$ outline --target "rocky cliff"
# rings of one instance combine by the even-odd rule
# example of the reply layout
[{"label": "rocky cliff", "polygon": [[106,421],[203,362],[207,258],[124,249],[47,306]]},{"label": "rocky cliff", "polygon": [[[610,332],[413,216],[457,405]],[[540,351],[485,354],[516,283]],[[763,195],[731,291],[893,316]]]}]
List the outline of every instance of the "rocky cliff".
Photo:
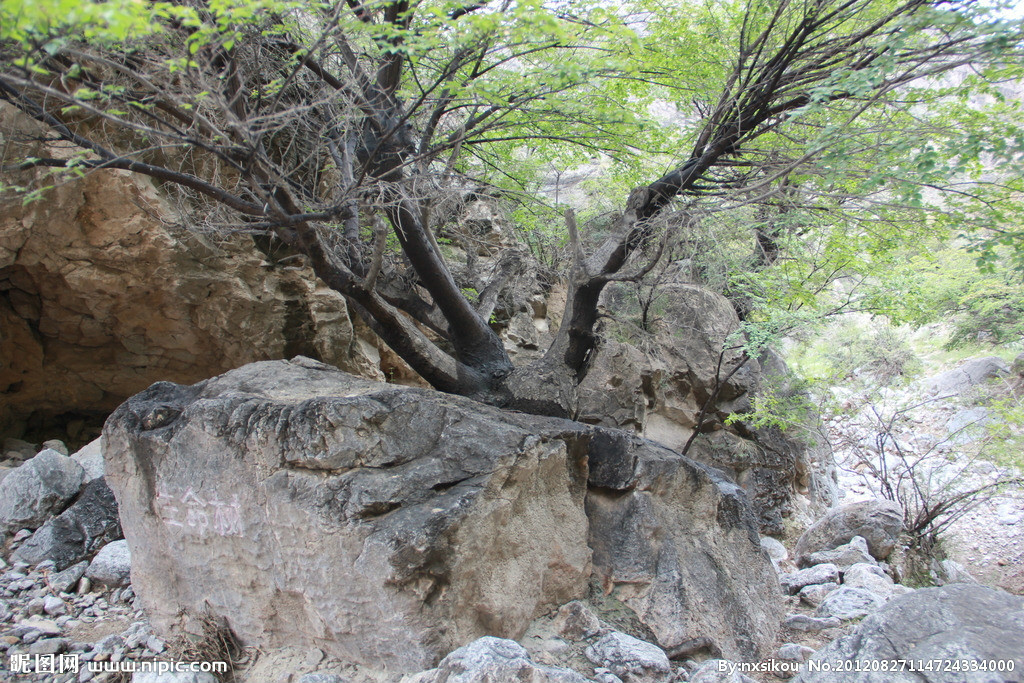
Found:
[{"label": "rocky cliff", "polygon": [[[20,434],[27,428],[63,436],[63,426],[76,418],[100,420],[128,397],[160,379],[193,382],[255,360],[306,354],[356,373],[381,378],[378,351],[370,334],[359,336],[342,297],[319,283],[309,269],[285,266],[256,248],[252,236],[201,235],[184,229],[177,214],[151,182],[119,171],[98,171],[50,189],[42,200],[23,204],[19,195],[0,195],[0,359],[0,433]],[[32,126],[0,105],[0,130],[18,132]]]}]

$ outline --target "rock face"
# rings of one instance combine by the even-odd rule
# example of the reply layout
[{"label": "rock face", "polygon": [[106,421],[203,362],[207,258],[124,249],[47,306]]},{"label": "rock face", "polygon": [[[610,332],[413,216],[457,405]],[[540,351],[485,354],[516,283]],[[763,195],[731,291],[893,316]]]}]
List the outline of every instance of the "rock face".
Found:
[{"label": "rock face", "polygon": [[895,547],[903,528],[903,512],[899,505],[892,501],[879,499],[854,503],[833,509],[801,535],[794,550],[797,565],[806,566],[812,563],[812,556],[816,553],[835,549],[842,545],[850,543],[854,537],[859,536],[865,540],[870,554],[876,559],[885,559]]},{"label": "rock face", "polygon": [[[800,683],[917,683],[924,680],[934,683],[989,683],[1020,682],[1024,677],[1024,598],[977,585],[957,584],[939,588],[921,589],[893,600],[858,624],[851,633],[836,640],[816,653],[810,660],[829,665],[830,671],[813,671],[808,667],[794,680]],[[872,670],[872,664],[896,660],[918,663],[939,662],[943,663],[921,673],[895,670],[884,671]],[[969,662],[1013,663],[1013,671],[951,669],[951,665],[965,660]]]},{"label": "rock face", "polygon": [[[653,348],[648,354],[626,341],[607,341],[601,346],[580,389],[581,403],[580,421],[631,430],[678,451],[691,439],[701,410],[708,405],[702,429],[708,432],[697,437],[687,455],[729,473],[750,495],[764,533],[783,534],[782,518],[793,512],[795,494],[805,494],[812,505],[824,509],[835,503],[834,467],[827,455],[772,428],[755,429],[744,426],[723,429],[723,420],[732,413],[750,410],[752,397],[761,391],[788,391],[786,364],[774,354],[744,361],[738,350],[723,351],[729,337],[740,328],[736,313],[726,298],[699,286],[687,284],[663,285],[659,300],[664,309],[644,344]],[[630,305],[620,289],[610,288],[608,305],[619,311],[628,310]]]},{"label": "rock face", "polygon": [[[756,522],[742,489],[669,450],[616,431],[593,437],[589,453],[591,491],[587,497],[587,514],[590,520],[590,544],[594,551],[594,571],[605,591],[630,607],[657,636],[658,644],[668,651],[681,651],[705,641],[706,649],[733,658],[752,658],[772,637],[780,614],[775,610],[781,593],[775,572],[761,546]],[[735,564],[738,548],[750,553],[751,567]],[[755,595],[752,603],[740,604]]]},{"label": "rock face", "polygon": [[[105,416],[126,398],[159,380],[193,382],[254,360],[306,353],[351,371],[375,377],[378,355],[373,346],[357,337],[341,296],[319,284],[310,271],[277,262],[284,254],[258,250],[251,236],[205,237],[174,227],[185,222],[150,182],[119,171],[96,171],[75,182],[60,183],[42,200],[22,206],[20,197],[0,199],[0,356],[6,360],[0,368],[0,433],[26,423],[44,424],[56,415]],[[0,104],[0,129],[33,132],[36,126]],[[60,156],[62,150],[28,150],[29,155]],[[33,181],[27,176],[13,180],[28,185]]]},{"label": "rock face", "polygon": [[[740,491],[704,468],[654,444],[583,424],[500,411],[462,398],[366,381],[306,359],[253,364],[190,387],[159,383],[125,403],[108,420],[104,435],[107,478],[117,497],[132,560],[132,584],[159,630],[171,629],[181,613],[222,616],[245,643],[306,643],[355,662],[386,663],[392,671],[415,671],[434,664],[440,656],[482,635],[519,637],[531,619],[585,593],[593,571],[657,633],[663,648],[708,633],[720,634],[720,650],[751,657],[768,650],[773,640],[780,602],[773,570],[758,544],[755,523]],[[643,566],[631,552],[641,546],[651,553]]]}]

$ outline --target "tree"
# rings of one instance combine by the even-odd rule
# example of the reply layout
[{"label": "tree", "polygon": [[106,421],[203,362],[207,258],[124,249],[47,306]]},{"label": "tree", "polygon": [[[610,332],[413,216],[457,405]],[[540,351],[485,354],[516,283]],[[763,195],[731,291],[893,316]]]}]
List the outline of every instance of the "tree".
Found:
[{"label": "tree", "polygon": [[[640,279],[654,265],[643,258],[665,229],[666,216],[685,216],[697,200],[728,193],[749,204],[792,193],[791,180],[849,140],[854,126],[896,104],[907,85],[971,64],[995,64],[1017,44],[1013,27],[976,14],[970,1],[781,0],[699,6],[642,1],[612,8],[602,3],[400,1],[299,3],[286,0],[71,4],[66,0],[20,1],[0,8],[0,97],[43,126],[38,142],[71,144],[72,152],[19,159],[4,170],[50,169],[75,174],[106,167],[142,174],[183,192],[219,225],[272,235],[308,259],[320,279],[339,292],[396,353],[437,389],[541,414],[571,415],[598,341],[598,301],[609,282]],[[550,349],[530,367],[514,367],[488,320],[498,294],[516,266],[505,259],[475,298],[457,284],[433,231],[446,196],[497,192],[502,179],[522,182],[524,146],[564,167],[601,153],[632,169],[654,148],[677,160],[659,178],[632,188],[606,239],[587,252],[571,213],[565,219],[572,252],[567,309]],[[661,99],[692,102],[692,111],[681,131],[648,125],[627,106]],[[775,262],[781,222],[757,235],[762,268]],[[387,273],[396,264],[411,273],[412,287],[396,287]],[[398,243],[400,258],[389,258],[389,239]]]}]

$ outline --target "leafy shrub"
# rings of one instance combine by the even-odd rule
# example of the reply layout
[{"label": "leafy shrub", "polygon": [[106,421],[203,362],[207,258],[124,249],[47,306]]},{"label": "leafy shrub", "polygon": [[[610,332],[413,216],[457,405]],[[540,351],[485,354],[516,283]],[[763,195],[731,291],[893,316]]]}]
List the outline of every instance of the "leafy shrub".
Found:
[{"label": "leafy shrub", "polygon": [[853,324],[848,324],[836,330],[823,357],[831,367],[829,374],[836,378],[846,378],[865,373],[879,383],[888,384],[899,377],[915,375],[921,368],[921,362],[899,330],[887,325],[872,330]]}]

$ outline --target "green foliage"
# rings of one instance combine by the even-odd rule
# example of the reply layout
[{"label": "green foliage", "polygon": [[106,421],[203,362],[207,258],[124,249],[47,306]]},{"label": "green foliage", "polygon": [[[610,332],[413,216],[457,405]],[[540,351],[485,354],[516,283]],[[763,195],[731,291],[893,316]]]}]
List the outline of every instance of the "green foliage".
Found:
[{"label": "green foliage", "polygon": [[[1020,386],[1015,386],[1003,396],[995,397],[985,405],[994,418],[984,425],[986,444],[985,456],[999,466],[1010,466],[1024,471],[1024,392]],[[1017,378],[1017,385],[1021,381]]]},{"label": "green foliage", "polygon": [[952,324],[952,331],[945,348],[951,349],[977,342],[993,345],[1017,342],[1024,338],[1024,273],[1014,268],[1009,250],[1003,249],[1003,257],[992,263],[992,268],[979,271],[971,254],[955,243],[947,245],[931,243],[898,261],[885,279],[886,287],[875,294],[877,309],[886,312],[894,321],[922,325],[940,319]]},{"label": "green foliage", "polygon": [[789,361],[801,376],[817,385],[826,386],[838,385],[856,376],[871,384],[885,386],[902,379],[915,376],[922,368],[922,362],[911,346],[905,332],[889,325],[886,320],[880,319],[871,323],[862,320],[839,322],[812,336],[792,350]]},{"label": "green foliage", "polygon": [[775,427],[796,436],[809,435],[818,423],[818,411],[809,398],[810,383],[799,379],[794,374],[784,377],[767,375],[754,394],[751,403],[751,410],[743,413],[734,413],[725,418],[726,425],[741,422],[753,428]]}]

